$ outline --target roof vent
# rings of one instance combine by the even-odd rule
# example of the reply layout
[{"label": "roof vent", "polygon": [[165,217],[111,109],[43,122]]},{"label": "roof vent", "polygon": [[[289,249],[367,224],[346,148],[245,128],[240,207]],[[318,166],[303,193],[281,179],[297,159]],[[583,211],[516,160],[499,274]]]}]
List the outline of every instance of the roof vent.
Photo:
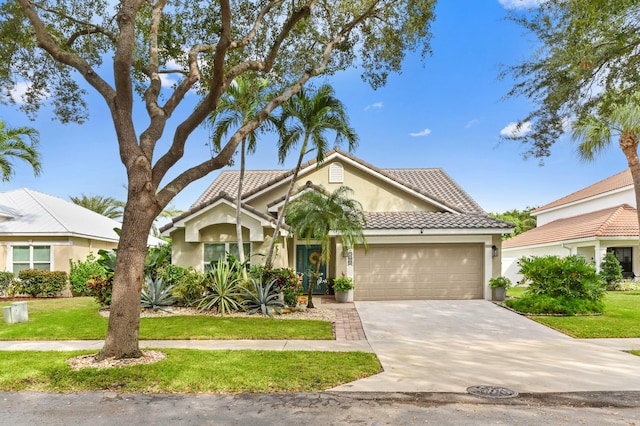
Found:
[{"label": "roof vent", "polygon": [[344,169],[341,163],[332,163],[329,167],[329,183],[343,183],[344,181]]}]

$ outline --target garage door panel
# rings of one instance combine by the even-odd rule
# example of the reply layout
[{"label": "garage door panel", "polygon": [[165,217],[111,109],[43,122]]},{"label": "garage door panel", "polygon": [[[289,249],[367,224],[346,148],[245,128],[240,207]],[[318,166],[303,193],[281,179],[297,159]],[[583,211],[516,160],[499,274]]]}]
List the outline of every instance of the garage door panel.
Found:
[{"label": "garage door panel", "polygon": [[483,298],[483,277],[484,253],[482,244],[414,244],[412,245],[370,245],[366,255],[363,250],[357,250],[354,261],[356,285],[355,296],[357,300],[445,299],[464,299]]}]

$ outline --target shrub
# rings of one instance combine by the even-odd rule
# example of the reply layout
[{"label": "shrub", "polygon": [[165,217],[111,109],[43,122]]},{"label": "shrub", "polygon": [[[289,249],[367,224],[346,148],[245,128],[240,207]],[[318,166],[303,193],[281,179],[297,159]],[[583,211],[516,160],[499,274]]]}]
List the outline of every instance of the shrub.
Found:
[{"label": "shrub", "polygon": [[222,314],[240,309],[241,305],[238,301],[240,294],[238,286],[239,278],[238,271],[229,263],[220,261],[212,264],[213,270],[205,274],[205,287],[206,291],[205,296],[199,301],[198,308],[201,310],[210,310],[215,306],[218,312]]},{"label": "shrub", "polygon": [[274,290],[274,286],[277,280],[273,280],[265,286],[263,286],[262,282],[252,279],[252,285],[253,289],[242,287],[245,299],[242,303],[250,314],[260,312],[264,315],[273,316],[273,310],[279,314],[282,312],[281,309],[284,305],[283,301],[279,300],[279,294]]},{"label": "shrub", "polygon": [[64,289],[67,284],[67,273],[59,271],[52,271],[32,269],[19,271],[18,280],[13,281],[11,292],[13,294],[27,294],[33,297],[55,297]]},{"label": "shrub", "polygon": [[102,265],[98,262],[96,257],[93,253],[89,253],[84,262],[79,260],[76,262],[70,259],[70,271],[69,278],[74,295],[88,295],[87,282],[93,277],[102,277],[106,276],[106,272]]},{"label": "shrub", "polygon": [[552,314],[573,315],[580,314],[601,313],[604,309],[604,304],[601,300],[597,300],[582,298],[575,298],[563,296],[552,297],[547,295],[525,294],[523,297],[515,299],[507,299],[504,304],[517,311],[533,314]]},{"label": "shrub", "polygon": [[298,297],[302,294],[302,277],[293,270],[288,268],[279,268],[268,270],[264,270],[262,266],[257,266],[251,268],[250,273],[251,277],[257,281],[262,282],[267,282],[276,281],[273,285],[273,291],[277,293],[283,292],[285,304],[289,306],[297,306]]},{"label": "shrub", "polygon": [[8,294],[11,291],[15,277],[13,273],[11,272],[0,272],[0,295]]},{"label": "shrub", "polygon": [[604,295],[603,285],[597,274],[593,264],[578,256],[570,256],[563,258],[556,256],[546,256],[542,257],[524,257],[519,260],[520,272],[523,276],[521,283],[529,283],[527,293],[555,297],[581,298],[595,300],[600,300]]},{"label": "shrub", "polygon": [[89,295],[95,298],[96,302],[103,306],[109,306],[111,302],[112,296],[112,277],[103,277],[97,276],[92,278],[88,281],[87,286]]},{"label": "shrub", "polygon": [[613,252],[607,252],[603,260],[600,265],[600,271],[599,275],[602,280],[606,285],[606,289],[612,291],[617,289],[620,284],[622,280],[622,267],[619,261]]},{"label": "shrub", "polygon": [[205,291],[204,280],[204,275],[196,271],[192,268],[185,268],[174,265],[167,265],[157,270],[157,276],[162,278],[165,282],[173,286],[172,293],[176,300],[176,304],[182,306],[193,306],[202,298]]},{"label": "shrub", "polygon": [[165,282],[161,277],[152,278],[151,276],[145,276],[145,284],[142,289],[141,294],[141,306],[145,308],[153,308],[154,311],[160,310],[166,310],[166,307],[173,305],[176,301],[171,292],[174,286]]}]

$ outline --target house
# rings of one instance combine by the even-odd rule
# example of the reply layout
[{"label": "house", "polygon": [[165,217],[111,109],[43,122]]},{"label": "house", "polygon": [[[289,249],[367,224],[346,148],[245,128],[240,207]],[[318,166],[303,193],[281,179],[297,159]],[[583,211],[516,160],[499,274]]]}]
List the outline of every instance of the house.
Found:
[{"label": "house", "polygon": [[[90,252],[96,253],[101,249],[112,249],[117,247],[119,237],[113,228],[121,228],[121,223],[60,198],[29,189],[19,189],[0,193],[0,270],[17,273],[21,270],[30,268],[70,272],[70,260],[84,260]],[[150,237],[149,245],[158,245],[162,240]]]},{"label": "house", "polygon": [[628,169],[615,175],[540,207],[531,213],[537,218],[537,227],[503,242],[503,274],[515,282],[521,279],[517,262],[522,256],[534,256],[555,255],[559,256],[578,255],[594,262],[597,269],[607,251],[613,252],[621,263],[625,277],[633,277],[640,272],[640,264],[638,254],[639,229],[635,195],[631,174]]},{"label": "house", "polygon": [[[501,235],[512,231],[513,225],[492,218],[441,169],[380,169],[337,148],[327,153],[323,164],[317,164],[315,160],[302,165],[297,181],[298,187],[319,186],[330,192],[342,185],[350,187],[365,211],[367,223],[364,231],[369,249],[342,247],[334,238],[331,262],[323,272],[325,277],[335,277],[343,273],[355,278],[355,300],[434,299],[468,299],[489,297],[488,280],[500,274]],[[160,230],[173,241],[172,262],[178,265],[203,270],[210,261],[219,259],[225,252],[238,253],[235,224],[235,205],[239,176],[239,171],[223,171],[189,209]],[[244,249],[253,263],[262,263],[272,238],[277,215],[281,214],[284,198],[294,171],[273,170],[245,171],[245,181],[243,186],[241,220],[243,228]],[[275,267],[290,267],[299,272],[308,271],[318,258],[319,246],[299,241],[285,227],[277,238]],[[321,292],[325,289],[321,286],[314,289]]]}]

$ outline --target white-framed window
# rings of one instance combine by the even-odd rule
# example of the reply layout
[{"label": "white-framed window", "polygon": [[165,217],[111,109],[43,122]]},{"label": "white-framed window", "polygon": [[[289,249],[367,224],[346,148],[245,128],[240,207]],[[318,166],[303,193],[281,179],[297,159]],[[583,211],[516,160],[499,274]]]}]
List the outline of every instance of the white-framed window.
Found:
[{"label": "white-framed window", "polygon": [[[205,243],[203,253],[203,270],[210,270],[212,261],[216,261],[225,260],[228,252],[229,253],[237,258],[239,257],[238,243]],[[251,253],[251,243],[243,243],[245,258],[246,262],[248,267],[250,263],[249,261]]]},{"label": "white-framed window", "polygon": [[52,261],[51,258],[52,253],[51,246],[45,245],[16,245],[12,247],[12,271],[17,275],[20,271],[28,269],[51,270]]},{"label": "white-framed window", "polygon": [[340,163],[331,163],[328,168],[329,172],[329,183],[344,183],[344,166]]}]

